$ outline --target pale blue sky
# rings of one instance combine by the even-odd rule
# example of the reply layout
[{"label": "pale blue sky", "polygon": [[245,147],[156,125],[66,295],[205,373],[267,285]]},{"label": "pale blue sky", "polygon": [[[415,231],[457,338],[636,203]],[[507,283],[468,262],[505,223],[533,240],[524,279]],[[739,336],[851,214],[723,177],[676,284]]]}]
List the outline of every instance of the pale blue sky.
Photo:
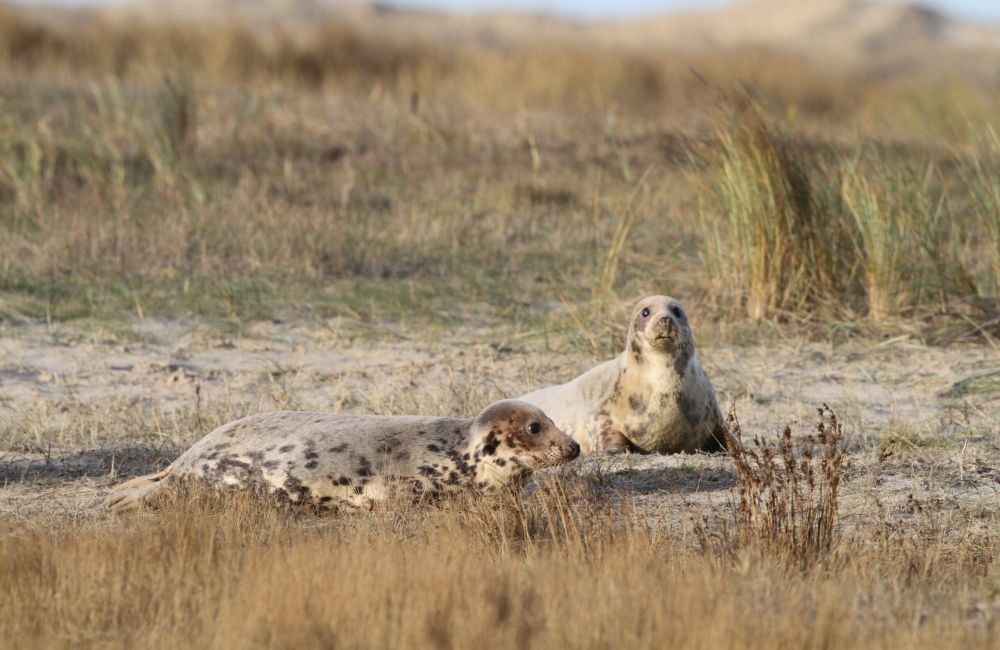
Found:
[{"label": "pale blue sky", "polygon": [[[542,9],[580,17],[634,17],[687,9],[692,9],[729,4],[726,0],[517,0],[396,0],[390,4],[472,10],[481,9],[512,8],[534,10]],[[922,0],[919,4],[936,7],[966,17],[996,21],[1000,20],[1000,0]]]},{"label": "pale blue sky", "polygon": [[[614,17],[634,17],[674,11],[727,4],[726,0],[422,0],[390,0],[389,4],[429,7],[467,11],[498,9],[512,10],[547,11],[581,18]],[[922,4],[937,7],[965,17],[996,22],[1000,20],[1000,0],[922,0]],[[18,0],[14,0],[26,4],[57,4],[73,6],[100,4],[121,4],[129,0]]]}]

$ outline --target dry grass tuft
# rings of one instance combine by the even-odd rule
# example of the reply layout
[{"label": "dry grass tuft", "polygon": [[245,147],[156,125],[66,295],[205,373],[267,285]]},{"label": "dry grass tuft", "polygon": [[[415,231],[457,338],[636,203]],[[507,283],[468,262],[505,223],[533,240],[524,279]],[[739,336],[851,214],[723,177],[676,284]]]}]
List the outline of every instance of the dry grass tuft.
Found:
[{"label": "dry grass tuft", "polygon": [[[876,144],[847,152],[831,144],[811,145],[787,133],[776,120],[767,118],[757,105],[750,106],[724,118],[715,141],[701,145],[697,158],[701,163],[696,180],[702,187],[703,250],[707,269],[720,289],[744,306],[751,320],[800,318],[810,313],[829,318],[850,318],[862,312],[876,328],[890,328],[904,318],[931,319],[937,316],[974,317],[995,325],[1000,303],[994,293],[991,266],[980,263],[982,258],[995,259],[990,186],[982,169],[999,169],[988,155],[945,159],[940,166],[929,160],[922,166],[892,150]],[[960,193],[972,192],[977,200],[971,205],[952,188],[957,174]],[[946,176],[941,170],[944,165],[953,170]]]},{"label": "dry grass tuft", "polygon": [[786,426],[775,450],[758,436],[744,444],[742,430],[734,412],[729,413],[728,423],[734,439],[729,445],[738,481],[738,501],[733,527],[723,524],[717,533],[699,527],[699,538],[704,549],[733,558],[748,550],[761,551],[800,571],[824,563],[839,546],[841,530],[839,515],[838,491],[848,467],[844,445],[843,426],[829,407],[820,408],[815,438],[793,439],[791,428]]},{"label": "dry grass tuft", "polygon": [[[279,508],[241,493],[182,492],[155,513],[127,518],[93,518],[59,523],[37,520],[0,528],[0,633],[15,647],[164,647],[318,647],[325,646],[432,647],[486,644],[491,647],[564,646],[584,647],[717,646],[748,648],[865,645],[869,647],[961,647],[985,642],[991,632],[968,607],[979,576],[996,575],[997,539],[970,539],[960,544],[925,531],[888,542],[906,550],[905,557],[883,562],[880,547],[846,546],[841,538],[812,537],[808,549],[834,544],[845,559],[835,575],[807,563],[790,575],[777,539],[756,538],[758,561],[715,563],[685,541],[686,536],[652,528],[633,514],[627,499],[594,498],[593,487],[573,477],[549,477],[532,492],[459,497],[434,504],[389,503],[369,513],[319,518],[307,512]],[[787,537],[807,532],[757,521],[755,531]],[[922,552],[950,561],[913,567]],[[828,529],[816,518],[816,531]],[[806,518],[830,512],[821,508]]]},{"label": "dry grass tuft", "polygon": [[[759,321],[776,312],[799,311],[841,291],[841,279],[845,272],[842,246],[830,206],[817,181],[815,161],[800,144],[785,139],[763,115],[757,106],[750,104],[727,118],[716,132],[716,142],[706,156],[710,171],[707,180],[710,190],[721,208],[726,229],[725,239],[714,237],[718,247],[706,249],[713,258],[710,269],[742,292],[748,317]],[[713,217],[706,217],[712,230],[719,231]]]}]

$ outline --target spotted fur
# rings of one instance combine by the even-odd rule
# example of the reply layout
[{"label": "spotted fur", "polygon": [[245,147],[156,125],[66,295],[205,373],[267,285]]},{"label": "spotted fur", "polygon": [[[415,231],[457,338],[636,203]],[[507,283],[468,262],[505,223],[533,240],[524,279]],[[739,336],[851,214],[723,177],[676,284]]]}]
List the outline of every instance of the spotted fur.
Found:
[{"label": "spotted fur", "polygon": [[585,453],[600,451],[634,451],[672,453],[723,449],[728,435],[713,387],[697,359],[691,327],[682,305],[675,299],[665,296],[650,296],[637,303],[630,318],[627,343],[622,355],[595,367],[567,383],[538,390],[518,398],[543,409],[557,425],[578,441]]},{"label": "spotted fur", "polygon": [[493,487],[520,479],[534,469],[570,461],[580,453],[580,445],[556,427],[540,409],[524,402],[498,401],[470,420],[424,417],[388,417],[281,411],[257,414],[223,425],[197,442],[162,472],[134,479],[114,488],[104,504],[113,511],[133,508],[153,497],[163,485],[179,479],[201,481],[215,485],[257,489],[285,502],[323,508],[368,506],[401,490],[418,497],[469,487]]}]

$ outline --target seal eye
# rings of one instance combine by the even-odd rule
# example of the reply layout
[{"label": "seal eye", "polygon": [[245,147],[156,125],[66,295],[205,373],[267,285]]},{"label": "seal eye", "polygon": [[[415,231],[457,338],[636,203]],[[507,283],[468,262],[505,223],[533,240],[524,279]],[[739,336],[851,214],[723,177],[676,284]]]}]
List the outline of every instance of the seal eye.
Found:
[{"label": "seal eye", "polygon": [[676,306],[672,306],[670,309],[671,312],[675,317],[679,319],[684,317],[683,311],[680,307]]},{"label": "seal eye", "polygon": [[650,311],[649,308],[644,308],[641,313],[641,317],[646,318],[650,315]]},{"label": "seal eye", "polygon": [[540,433],[542,429],[542,425],[536,421],[532,421],[534,422],[529,423],[526,428],[527,432],[531,435],[536,435]]}]

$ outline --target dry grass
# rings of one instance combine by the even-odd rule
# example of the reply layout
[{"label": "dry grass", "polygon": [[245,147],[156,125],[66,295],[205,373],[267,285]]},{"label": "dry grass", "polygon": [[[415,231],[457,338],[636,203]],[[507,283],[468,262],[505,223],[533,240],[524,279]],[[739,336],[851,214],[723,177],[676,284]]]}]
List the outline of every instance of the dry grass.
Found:
[{"label": "dry grass", "polygon": [[[901,319],[932,337],[969,317],[990,332],[996,315],[996,237],[986,184],[996,166],[992,155],[956,160],[958,145],[974,143],[989,125],[991,95],[973,81],[951,80],[932,111],[921,108],[942,82],[928,77],[886,86],[858,72],[820,70],[774,53],[749,51],[688,55],[524,41],[508,52],[462,37],[451,45],[350,22],[321,24],[305,33],[266,36],[236,23],[204,27],[91,20],[70,31],[7,10],[0,17],[3,44],[0,131],[0,289],[4,316],[53,319],[193,313],[253,320],[287,313],[344,314],[375,320],[415,312],[428,325],[459,295],[486,319],[540,326],[539,304],[565,304],[558,320],[577,314],[570,340],[604,352],[621,342],[603,323],[617,322],[619,298],[668,289],[682,298],[702,300],[727,319],[744,311],[754,319],[869,321],[876,331],[895,331]],[[741,93],[749,88],[757,108],[736,119],[706,109]],[[912,231],[905,251],[886,250],[878,233],[884,222]],[[893,155],[867,156],[857,171],[867,184],[839,181],[853,166],[852,142]],[[912,106],[920,127],[894,128],[889,107]],[[706,166],[690,166],[690,150],[703,154]],[[700,200],[705,224],[692,217]],[[921,269],[909,268],[913,248]],[[952,137],[958,120],[968,127]]]},{"label": "dry grass", "polygon": [[815,436],[793,441],[791,428],[786,425],[776,450],[759,438],[744,442],[741,428],[734,412],[729,413],[728,423],[733,439],[728,446],[738,477],[738,503],[734,525],[720,524],[721,533],[713,533],[703,528],[697,529],[702,548],[731,557],[750,548],[759,548],[791,567],[805,569],[828,562],[837,548],[840,534],[838,490],[848,468],[844,446],[844,427],[829,407],[825,405],[820,411]]},{"label": "dry grass", "polygon": [[[731,117],[717,132],[718,154],[708,153],[710,169],[707,181],[723,212],[728,227],[726,240],[715,239],[719,248],[706,248],[716,259],[711,266],[720,280],[727,281],[744,294],[747,316],[759,321],[775,311],[800,311],[839,289],[839,278],[844,272],[842,246],[833,216],[815,180],[816,172],[802,147],[793,142],[787,142],[761,114],[758,108],[751,106]],[[715,214],[705,218],[714,233],[719,231]]]},{"label": "dry grass", "polygon": [[[865,529],[869,542],[838,536],[813,539],[810,547],[837,556],[837,562],[791,564],[782,548],[802,548],[795,538],[801,516],[767,499],[755,504],[775,526],[762,536],[758,524],[739,515],[732,523],[742,542],[734,553],[720,556],[698,550],[692,534],[652,527],[633,512],[627,495],[603,496],[592,480],[568,475],[543,479],[530,495],[512,490],[488,496],[466,496],[423,507],[394,502],[362,515],[327,518],[277,508],[244,495],[182,490],[156,512],[124,520],[87,517],[76,521],[32,520],[0,530],[0,632],[15,647],[315,647],[337,645],[356,647],[643,647],[667,645],[685,647],[966,647],[991,643],[996,614],[989,596],[997,581],[997,535],[953,539],[930,512],[915,529],[901,531],[877,520]],[[793,462],[787,474],[805,482],[809,476]],[[757,476],[773,488],[788,483],[769,474]],[[834,481],[844,467],[827,469]]]},{"label": "dry grass", "polygon": [[[0,482],[9,481],[0,520],[0,635],[16,647],[293,646],[461,647],[474,643],[504,646],[643,647],[658,645],[755,647],[794,646],[946,647],[990,644],[998,618],[997,513],[989,493],[964,507],[940,497],[877,501],[884,492],[841,463],[844,452],[882,481],[895,474],[867,455],[894,452],[916,483],[961,482],[995,457],[996,420],[943,432],[937,419],[918,431],[901,425],[887,449],[868,449],[856,435],[843,441],[836,423],[824,422],[823,441],[797,425],[785,439],[752,429],[744,438],[749,450],[733,464],[726,458],[686,457],[677,465],[644,472],[656,487],[642,489],[640,480],[600,469],[605,459],[576,469],[581,475],[546,476],[538,489],[418,505],[400,502],[356,516],[325,516],[279,509],[239,494],[178,493],[158,509],[133,518],[108,518],[89,509],[113,480],[159,467],[205,431],[252,410],[325,404],[327,408],[368,412],[471,412],[503,390],[482,381],[491,355],[481,352],[465,362],[452,385],[414,371],[357,373],[352,384],[331,377],[295,378],[294,363],[260,372],[251,390],[233,378],[206,382],[200,394],[192,384],[174,383],[168,392],[189,401],[172,409],[122,398],[38,401],[4,424],[9,448],[58,447],[53,453],[100,457],[76,473],[72,462],[25,462],[26,477],[0,452]],[[649,498],[699,483],[697,467],[710,461],[734,489],[717,491],[714,506],[685,505],[680,497],[661,510],[649,510]],[[84,491],[80,507],[65,507],[67,492]],[[306,398],[310,380],[324,387],[322,398]],[[840,504],[848,481],[855,501]],[[747,439],[762,433],[758,447]]]},{"label": "dry grass", "polygon": [[[996,324],[1000,298],[993,290],[992,263],[995,244],[990,187],[982,171],[990,151],[987,144],[984,156],[955,155],[937,160],[931,156],[918,163],[873,141],[852,152],[826,142],[817,147],[794,137],[752,105],[724,117],[715,141],[702,147],[698,177],[710,200],[702,215],[703,247],[708,269],[722,291],[743,306],[751,320],[815,313],[825,317],[855,319],[860,312],[877,328],[885,328],[902,319],[931,320],[936,316],[972,315],[980,321]],[[971,191],[977,200],[970,204],[966,197]]]}]

